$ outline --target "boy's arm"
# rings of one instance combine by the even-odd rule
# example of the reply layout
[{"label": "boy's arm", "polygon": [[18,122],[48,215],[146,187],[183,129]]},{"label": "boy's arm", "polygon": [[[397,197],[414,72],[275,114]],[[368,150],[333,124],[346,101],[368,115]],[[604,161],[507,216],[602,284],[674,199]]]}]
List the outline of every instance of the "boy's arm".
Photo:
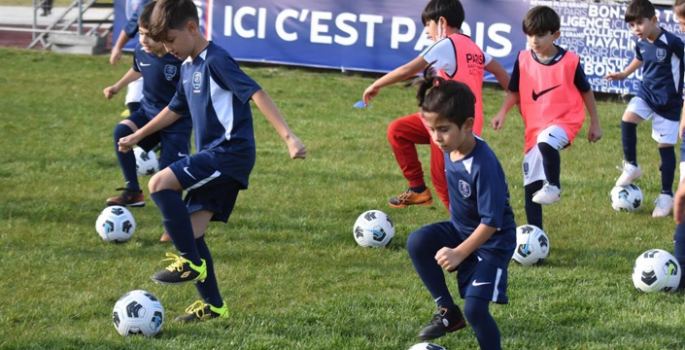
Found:
[{"label": "boy's arm", "polygon": [[442,247],[435,255],[435,259],[442,268],[448,271],[452,271],[457,268],[460,263],[488,240],[497,230],[496,228],[481,223],[470,236],[455,248]]},{"label": "boy's arm", "polygon": [[493,129],[499,131],[503,126],[506,116],[507,112],[515,105],[519,102],[520,95],[519,92],[509,91],[505,97],[503,101],[500,109],[497,114],[493,118],[490,123]]},{"label": "boy's arm", "polygon": [[605,76],[604,79],[611,80],[621,80],[625,79],[631,74],[635,71],[641,66],[643,62],[635,58],[634,58],[628,66],[623,70],[625,71],[614,73],[610,73]]},{"label": "boy's arm", "polygon": [[507,92],[509,88],[510,75],[506,70],[499,62],[494,59],[492,59],[488,65],[483,68],[487,71],[493,74],[501,86]]},{"label": "boy's arm", "polygon": [[118,82],[111,86],[105,88],[103,91],[104,94],[107,99],[111,99],[113,96],[130,83],[140,78],[142,75],[142,73],[135,71],[132,67]]},{"label": "boy's arm", "polygon": [[121,57],[123,52],[123,48],[130,38],[124,30],[122,30],[115,44],[113,45],[110,56],[110,61],[109,59],[110,64],[114,66]]},{"label": "boy's arm", "polygon": [[386,86],[401,82],[415,75],[424,69],[428,64],[422,56],[419,56],[406,64],[395,69],[377,80],[366,89],[363,94],[363,100],[366,105],[379,93],[380,89]]},{"label": "boy's arm", "polygon": [[275,129],[288,146],[291,159],[295,159],[299,158],[303,159],[306,157],[307,151],[305,147],[296,135],[291,130],[278,108],[267,93],[260,89],[252,95],[252,99],[258,108]]},{"label": "boy's arm", "polygon": [[599,123],[596,104],[593,91],[591,90],[582,93],[582,98],[590,116],[590,120],[591,124],[588,133],[588,142],[595,142],[600,140],[602,136],[602,132]]},{"label": "boy's arm", "polygon": [[167,106],[162,111],[143,127],[139,129],[132,134],[119,139],[118,143],[119,151],[123,153],[130,151],[133,146],[146,137],[172,124],[183,116],[174,112]]}]

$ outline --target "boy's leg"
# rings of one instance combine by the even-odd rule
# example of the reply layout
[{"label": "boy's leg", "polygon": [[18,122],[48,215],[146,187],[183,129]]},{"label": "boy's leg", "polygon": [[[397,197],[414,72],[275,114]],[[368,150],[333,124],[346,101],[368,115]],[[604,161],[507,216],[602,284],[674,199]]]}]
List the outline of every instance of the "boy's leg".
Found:
[{"label": "boy's leg", "polygon": [[[126,184],[124,188],[117,188],[123,192],[117,196],[108,198],[106,201],[107,206],[117,205],[127,207],[141,207],[145,206],[145,199],[139,185],[134,152],[130,151],[125,153],[120,152],[118,148],[118,142],[120,138],[130,135],[136,131],[147,123],[147,118],[141,113],[136,112],[115,126],[113,134],[115,153],[124,177]],[[151,138],[146,138],[140,142],[143,144]]]},{"label": "boy's leg", "polygon": [[501,349],[501,335],[497,324],[489,311],[489,301],[487,300],[475,297],[465,297],[464,314],[475,334],[481,349],[492,349],[494,350]]},{"label": "boy's leg", "polygon": [[[163,129],[160,133],[161,142],[152,149],[161,149],[159,160],[159,169],[161,170],[165,168],[169,165],[188,156],[190,153],[190,147],[189,142],[190,138],[188,135],[187,139],[179,134],[172,135],[164,130]],[[171,238],[167,232],[164,232],[160,238],[160,242],[170,242]]]},{"label": "boy's leg", "polygon": [[434,314],[433,321],[419,333],[420,340],[428,340],[436,338],[465,327],[465,323],[461,312],[455,303],[448,289],[443,271],[434,258],[438,250],[444,247],[456,247],[460,242],[451,223],[447,221],[425,226],[411,234],[407,241],[407,250],[416,271],[438,306],[438,311]]},{"label": "boy's leg", "polygon": [[389,206],[402,208],[411,205],[418,205],[420,206],[432,204],[432,197],[429,190],[425,186],[424,176],[422,168],[415,145],[418,144],[430,144],[430,137],[425,127],[422,122],[419,113],[395,119],[388,127],[388,138],[394,153],[397,162],[401,169],[404,176],[409,181],[409,189],[404,193],[389,200]]},{"label": "boy's leg", "polygon": [[558,202],[561,197],[560,172],[560,156],[559,151],[569,145],[569,139],[564,129],[558,126],[553,125],[539,132],[537,140],[537,147],[542,159],[542,165],[546,180],[546,182],[541,190],[534,195],[533,202],[540,204],[552,204]]},{"label": "boy's leg", "polygon": [[627,186],[633,181],[641,176],[641,169],[637,162],[637,125],[643,121],[652,117],[653,112],[647,103],[639,97],[633,97],[630,102],[622,118],[621,125],[622,144],[624,159],[622,168],[619,167],[622,173],[616,182],[616,186]]},{"label": "boy's leg", "polygon": [[444,153],[434,142],[430,142],[431,169],[430,167],[431,175],[431,179],[438,195],[449,212],[450,206],[448,188],[445,171]]},{"label": "boy's leg", "polygon": [[525,208],[528,224],[537,226],[542,229],[543,216],[542,213],[542,207],[540,204],[533,201],[534,195],[543,189],[544,184],[547,180],[545,175],[542,156],[538,147],[533,147],[525,154],[522,165],[524,182]]},{"label": "boy's leg", "polygon": [[153,281],[164,284],[175,284],[196,281],[205,279],[207,274],[206,262],[199,255],[188,210],[182,198],[182,187],[174,172],[168,167],[153,176],[149,183],[150,195],[157,205],[163,217],[163,223],[172,240],[173,244],[180,253],[181,257],[166,253],[174,262],[165,269],[158,272],[152,277]]},{"label": "boy's leg", "polygon": [[525,196],[525,208],[526,216],[528,224],[536,226],[543,230],[543,214],[542,205],[534,202],[533,199],[534,194],[541,190],[543,188],[544,182],[543,180],[539,180],[524,186]]},{"label": "boy's leg", "polygon": [[661,173],[661,180],[662,186],[660,194],[654,202],[655,206],[652,215],[654,217],[664,217],[669,215],[673,205],[673,192],[672,188],[675,175],[676,163],[676,158],[674,146],[678,141],[679,122],[666,119],[658,115],[654,115],[652,123],[652,138],[659,143],[659,152],[661,160],[661,164],[659,169]]}]

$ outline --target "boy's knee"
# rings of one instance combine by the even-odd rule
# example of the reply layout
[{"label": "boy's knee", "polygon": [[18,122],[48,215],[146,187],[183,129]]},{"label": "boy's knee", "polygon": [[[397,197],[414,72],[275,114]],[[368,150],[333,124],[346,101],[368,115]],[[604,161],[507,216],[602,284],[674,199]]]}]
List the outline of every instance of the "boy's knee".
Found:
[{"label": "boy's knee", "polygon": [[121,138],[132,134],[133,132],[132,128],[128,125],[124,123],[119,123],[115,126],[114,131],[114,137],[117,141]]},{"label": "boy's knee", "polygon": [[477,319],[482,316],[489,313],[489,301],[473,297],[468,297],[465,299],[464,310],[464,315],[470,324],[474,322],[471,320]]}]

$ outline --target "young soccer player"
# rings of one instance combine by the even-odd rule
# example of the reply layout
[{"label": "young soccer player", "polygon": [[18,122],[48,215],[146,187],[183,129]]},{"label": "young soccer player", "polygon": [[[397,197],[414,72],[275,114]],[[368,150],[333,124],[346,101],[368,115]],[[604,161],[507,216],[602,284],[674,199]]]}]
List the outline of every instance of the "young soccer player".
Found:
[{"label": "young soccer player", "polygon": [[522,25],[528,43],[531,49],[520,52],[513,70],[508,92],[497,115],[490,121],[494,130],[501,130],[505,121],[506,113],[518,102],[525,126],[525,140],[523,166],[525,201],[525,209],[528,223],[543,228],[542,205],[553,204],[560,200],[562,188],[560,181],[561,160],[559,151],[571,145],[580,130],[585,119],[584,104],[587,108],[591,119],[587,138],[591,142],[597,142],[602,136],[593,92],[583,72],[579,56],[553,44],[560,35],[560,18],[554,10],[546,6],[537,6],[528,11]]},{"label": "young soccer player", "polygon": [[465,321],[459,308],[455,303],[448,289],[443,271],[456,271],[460,295],[464,300],[464,314],[475,333],[481,349],[501,349],[499,328],[489,311],[489,302],[508,303],[506,292],[508,277],[507,269],[516,245],[516,225],[513,212],[509,202],[509,190],[502,167],[495,154],[484,141],[474,135],[476,97],[465,83],[430,76],[427,71],[417,93],[422,116],[429,130],[432,140],[443,153],[450,200],[450,220],[428,225],[412,233],[407,240],[407,248],[414,267],[426,287],[437,304],[438,309],[429,325],[422,329],[418,335],[421,340],[433,339],[465,327]]},{"label": "young soccer player", "polygon": [[[193,122],[197,153],[176,162],[153,176],[149,183],[150,195],[157,205],[163,217],[163,222],[180,256],[168,253],[172,264],[152,276],[153,281],[164,284],[176,284],[194,281],[201,298],[187,309],[188,314],[178,317],[176,321],[192,321],[228,317],[228,309],[219,292],[211,254],[204,237],[204,232],[210,221],[228,221],[239,191],[247,188],[249,175],[254,165],[256,153],[252,116],[249,101],[253,101],[287,144],[291,158],[306,158],[306,148],[291,130],[271,98],[249,77],[240,69],[235,61],[225,50],[205,39],[200,30],[197,8],[192,0],[159,0],[152,15],[150,34],[153,39],[163,43],[167,51],[184,61],[181,70],[181,82],[174,97],[166,108],[148,124],[131,135],[118,140],[121,151],[127,151],[141,139],[181,118],[184,112],[189,111]],[[185,203],[180,193],[187,189]]]},{"label": "young soccer player", "polygon": [[[133,133],[147,124],[170,102],[176,91],[180,76],[181,60],[166,52],[162,43],[152,40],[149,34],[150,18],[156,3],[150,2],[143,8],[138,19],[139,27],[139,42],[135,49],[133,58],[133,66],[117,83],[104,89],[103,92],[106,98],[110,99],[130,83],[143,77],[143,97],[141,101],[142,107],[134,112],[126,119],[117,124],[113,133],[115,150],[126,184],[124,188],[116,189],[123,191],[120,195],[106,199],[106,205],[116,205],[132,207],[143,207],[146,202],[138,181],[135,156],[132,152],[120,152],[118,148],[119,139]],[[166,168],[170,164],[187,156],[190,152],[190,136],[192,128],[192,123],[186,112],[185,117],[146,137],[138,142],[138,146],[147,152],[161,143],[162,147],[159,163],[160,169]]]},{"label": "young soccer player", "polygon": [[654,202],[655,207],[652,213],[653,218],[668,216],[673,206],[673,194],[672,189],[676,165],[674,145],[678,142],[679,123],[683,102],[683,53],[685,46],[677,36],[659,27],[654,6],[647,0],[635,0],[626,8],[625,19],[636,36],[635,59],[621,72],[607,74],[605,78],[611,80],[623,80],[642,66],[643,77],[637,95],[631,99],[622,118],[621,128],[624,159],[622,173],[616,182],[616,186],[627,186],[642,175],[642,170],[637,161],[637,125],[646,120],[652,119],[652,138],[657,141],[661,160],[661,193]]},{"label": "young soccer player", "polygon": [[[435,43],[414,59],[377,80],[364,91],[363,100],[367,105],[383,87],[403,81],[422,71],[431,63],[441,77],[466,83],[477,96],[474,131],[478,136],[482,132],[482,100],[481,96],[484,70],[492,73],[496,78],[502,87],[506,89],[509,82],[509,76],[506,70],[488,54],[484,52],[468,37],[459,33],[465,17],[464,9],[459,0],[430,0],[422,12],[422,22],[426,27],[425,32]],[[425,206],[432,204],[432,194],[426,186],[422,167],[415,144],[430,144],[431,179],[441,200],[449,209],[449,196],[444,171],[444,161],[440,149],[430,141],[430,136],[419,113],[415,113],[395,120],[389,125],[387,134],[396,159],[404,176],[409,183],[409,188],[398,196],[389,199],[388,204],[393,207],[402,208],[412,205]]]}]

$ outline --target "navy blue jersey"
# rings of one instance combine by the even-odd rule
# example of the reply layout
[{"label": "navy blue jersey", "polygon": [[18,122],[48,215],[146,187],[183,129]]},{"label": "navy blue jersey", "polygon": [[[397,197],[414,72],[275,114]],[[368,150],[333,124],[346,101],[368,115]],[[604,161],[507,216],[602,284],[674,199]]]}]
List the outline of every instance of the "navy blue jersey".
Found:
[{"label": "navy blue jersey", "polygon": [[[574,78],[574,84],[578,89],[582,93],[590,91],[591,87],[583,70],[581,63],[579,62]],[[514,65],[509,85],[509,90],[515,92],[519,92],[519,81],[520,77],[518,57]],[[555,45],[557,47],[558,51],[554,58],[550,61],[546,63],[541,62],[537,56],[532,50],[530,51],[534,59],[541,64],[548,65],[553,65],[560,61],[561,59],[567,51],[563,48]]]},{"label": "navy blue jersey", "polygon": [[494,153],[483,140],[476,138],[476,145],[469,155],[462,159],[454,162],[450,160],[449,153],[445,153],[445,168],[449,191],[451,221],[461,236],[461,240],[466,240],[481,223],[498,229],[487,241],[476,250],[476,255],[501,263],[513,250],[516,243],[514,214],[509,202],[509,191],[504,172],[499,161]]},{"label": "navy blue jersey", "polygon": [[137,72],[141,72],[143,79],[143,98],[141,101],[141,106],[149,118],[153,118],[163,109],[167,106],[175,94],[180,77],[180,70],[182,62],[174,56],[168,53],[160,57],[153,53],[148,53],[143,50],[142,46],[139,42],[135,48],[132,68]]},{"label": "navy blue jersey", "polygon": [[685,46],[679,37],[661,28],[661,35],[652,43],[645,39],[637,40],[635,48],[636,59],[642,61],[643,75],[641,84],[637,96],[644,100],[656,113],[668,120],[679,121],[682,104],[684,70],[683,57]]},{"label": "navy blue jersey", "polygon": [[139,30],[138,23],[138,18],[139,18],[143,8],[146,5],[153,0],[141,0],[138,6],[131,15],[131,16],[127,21],[123,29],[123,30],[129,38],[133,38]]},{"label": "navy blue jersey", "polygon": [[252,115],[249,102],[253,94],[262,88],[244,73],[229,53],[210,41],[208,45],[193,61],[190,57],[181,66],[181,82],[169,106],[172,111],[179,114],[189,111],[192,117],[197,152],[208,151],[217,156],[217,169],[247,186],[249,174],[255,161],[255,145]]}]

